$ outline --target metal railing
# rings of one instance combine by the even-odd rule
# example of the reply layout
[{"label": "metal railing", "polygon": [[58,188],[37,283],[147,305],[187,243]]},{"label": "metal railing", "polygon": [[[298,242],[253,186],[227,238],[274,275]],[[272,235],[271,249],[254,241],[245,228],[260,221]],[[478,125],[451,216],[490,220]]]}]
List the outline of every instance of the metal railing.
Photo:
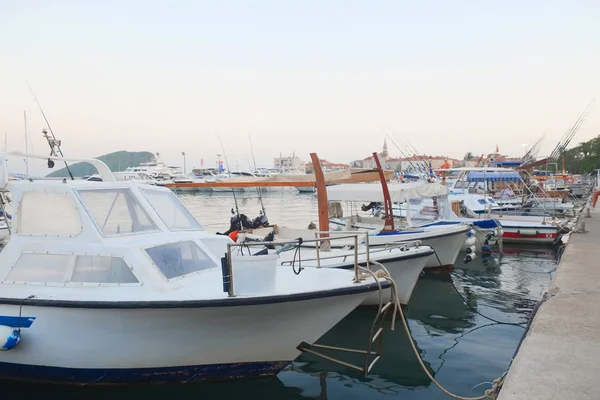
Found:
[{"label": "metal railing", "polygon": [[[297,245],[288,250],[296,248],[305,243],[315,243],[317,268],[321,268],[320,260],[329,258],[320,256],[322,242],[330,242],[336,240],[353,239],[354,243],[354,282],[359,282],[358,243],[358,237],[366,234],[362,232],[351,233],[345,232],[341,235],[337,237],[318,237],[319,235],[330,234],[339,234],[342,232],[335,232],[315,231],[315,239],[303,239],[263,241],[251,241],[239,243],[228,243],[226,257],[222,258],[222,265],[223,287],[224,291],[227,291],[230,297],[235,297],[234,284],[234,279],[232,259],[233,254],[232,249],[236,247],[243,248],[266,246],[274,246]],[[369,257],[368,236],[366,242],[367,265],[369,265]]]}]

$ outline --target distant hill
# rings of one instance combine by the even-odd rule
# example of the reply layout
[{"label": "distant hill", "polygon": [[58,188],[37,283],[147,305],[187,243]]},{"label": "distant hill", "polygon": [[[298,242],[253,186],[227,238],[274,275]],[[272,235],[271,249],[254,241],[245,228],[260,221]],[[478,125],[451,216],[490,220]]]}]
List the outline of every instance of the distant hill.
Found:
[{"label": "distant hill", "polygon": [[[119,151],[100,156],[96,158],[106,163],[111,170],[115,172],[124,170],[128,167],[136,166],[140,163],[154,161],[155,157],[153,153],[145,151],[137,152]],[[81,162],[68,165],[74,177],[81,177],[97,173],[97,169],[90,164]],[[46,175],[49,177],[68,177],[69,175],[66,168],[61,168]],[[56,167],[60,166],[63,162],[56,162]]]}]

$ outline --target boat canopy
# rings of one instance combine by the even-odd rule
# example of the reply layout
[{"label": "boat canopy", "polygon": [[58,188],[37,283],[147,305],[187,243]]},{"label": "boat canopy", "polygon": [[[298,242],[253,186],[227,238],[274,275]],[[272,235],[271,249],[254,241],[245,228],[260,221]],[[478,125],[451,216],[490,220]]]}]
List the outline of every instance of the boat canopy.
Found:
[{"label": "boat canopy", "polygon": [[[336,186],[331,186],[327,187],[327,195],[329,201],[384,202],[384,197],[381,184],[343,184]],[[413,199],[428,198],[438,196],[445,196],[449,194],[449,188],[439,183],[416,182],[402,183],[388,185],[391,202],[405,202]]]},{"label": "boat canopy", "polygon": [[494,171],[490,172],[471,171],[467,175],[466,180],[470,182],[510,182],[521,181],[521,178],[518,172],[513,171],[505,172]]}]

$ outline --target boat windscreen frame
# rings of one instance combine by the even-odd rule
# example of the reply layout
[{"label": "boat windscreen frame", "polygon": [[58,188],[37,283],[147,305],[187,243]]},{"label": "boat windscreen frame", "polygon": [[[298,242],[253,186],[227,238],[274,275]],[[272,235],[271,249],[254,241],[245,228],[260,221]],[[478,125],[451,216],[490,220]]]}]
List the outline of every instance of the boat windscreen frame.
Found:
[{"label": "boat windscreen frame", "polygon": [[[105,188],[100,188],[96,187],[92,188],[77,188],[73,189],[75,195],[81,204],[86,213],[89,217],[92,223],[102,237],[117,237],[138,235],[161,232],[162,231],[154,217],[147,212],[144,205],[136,195],[133,189],[129,187],[118,187],[110,186]],[[153,225],[153,229],[149,229],[140,231],[121,233],[108,234],[104,232],[104,227],[100,226],[96,220],[93,213],[86,202],[82,195],[80,195],[84,192],[125,192],[129,194],[129,197],[125,196],[126,206],[133,221],[137,216],[135,212],[132,212],[132,208],[137,205],[139,209],[144,215]],[[105,224],[106,224],[116,201],[120,193],[117,193],[105,220]]]}]

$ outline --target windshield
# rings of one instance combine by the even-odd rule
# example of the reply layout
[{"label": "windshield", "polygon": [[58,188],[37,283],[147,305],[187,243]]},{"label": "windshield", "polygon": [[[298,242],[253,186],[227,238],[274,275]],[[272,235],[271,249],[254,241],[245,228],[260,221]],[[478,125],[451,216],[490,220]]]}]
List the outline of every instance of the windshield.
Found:
[{"label": "windshield", "polygon": [[183,230],[203,230],[202,226],[183,205],[171,191],[163,191],[148,189],[142,189],[141,191],[160,218],[170,230],[174,231]]},{"label": "windshield", "polygon": [[91,216],[100,232],[105,236],[109,236],[157,231],[158,229],[154,223],[136,199],[129,189],[93,189],[91,190],[78,190],[79,195],[85,207]]}]

